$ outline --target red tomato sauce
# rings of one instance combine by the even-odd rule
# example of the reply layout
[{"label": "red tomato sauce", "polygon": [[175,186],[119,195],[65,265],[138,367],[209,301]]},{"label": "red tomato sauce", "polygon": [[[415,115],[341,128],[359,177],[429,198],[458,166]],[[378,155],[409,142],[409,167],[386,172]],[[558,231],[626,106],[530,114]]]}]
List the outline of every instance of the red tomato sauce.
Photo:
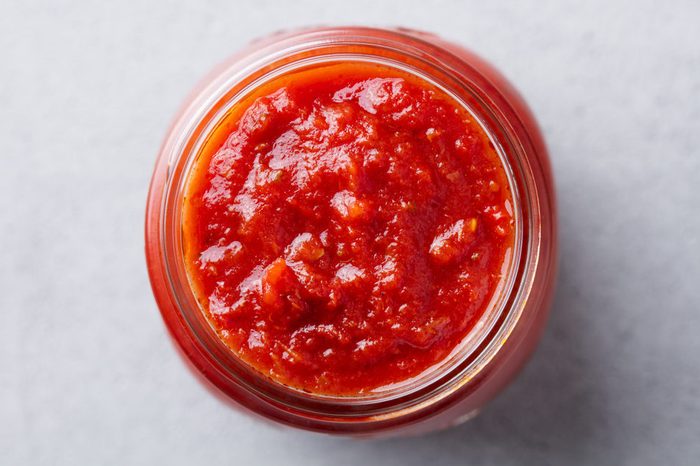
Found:
[{"label": "red tomato sauce", "polygon": [[462,342],[482,316],[502,279],[514,238],[512,198],[503,164],[482,128],[467,111],[442,90],[410,74],[378,65],[347,63],[293,73],[262,86],[228,112],[199,152],[188,182],[183,213],[183,239],[190,282],[210,323],[225,344],[252,368],[278,382],[313,393],[345,396],[363,394],[416,376],[445,359]]}]

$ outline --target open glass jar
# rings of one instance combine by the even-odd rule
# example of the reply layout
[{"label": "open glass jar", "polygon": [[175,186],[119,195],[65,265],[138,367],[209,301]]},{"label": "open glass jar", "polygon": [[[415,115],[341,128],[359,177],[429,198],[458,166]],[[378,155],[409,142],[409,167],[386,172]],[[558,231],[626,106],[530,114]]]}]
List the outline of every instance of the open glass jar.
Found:
[{"label": "open glass jar", "polygon": [[[215,70],[195,91],[177,117],[161,149],[151,184],[146,211],[146,256],[153,291],[167,327],[188,362],[214,391],[255,413],[288,425],[320,432],[365,436],[413,434],[451,426],[471,417],[509,382],[533,351],[546,321],[556,274],[556,218],[551,171],[544,143],[533,117],[520,97],[498,72],[469,51],[428,34],[405,30],[388,30],[365,28],[320,28],[281,34],[259,41]],[[262,376],[237,357],[219,338],[201,310],[190,283],[184,258],[182,231],[184,195],[188,177],[201,148],[226,113],[256,88],[298,70],[340,62],[361,62],[396,68],[438,86],[465,107],[484,130],[505,167],[513,199],[515,241],[503,281],[485,314],[457,350],[424,376],[382,391],[360,396],[336,396],[320,395],[298,390]]]}]

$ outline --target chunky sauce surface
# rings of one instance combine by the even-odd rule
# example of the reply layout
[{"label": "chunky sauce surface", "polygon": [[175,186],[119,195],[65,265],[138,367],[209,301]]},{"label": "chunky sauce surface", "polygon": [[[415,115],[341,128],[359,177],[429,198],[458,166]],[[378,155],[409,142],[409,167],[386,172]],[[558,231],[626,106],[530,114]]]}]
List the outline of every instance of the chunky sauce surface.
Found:
[{"label": "chunky sauce surface", "polygon": [[358,395],[414,377],[442,360],[462,341],[483,314],[502,278],[513,242],[512,198],[502,163],[479,124],[449,96],[424,81],[393,69],[373,65],[346,63],[284,76],[257,90],[233,109],[210,137],[198,157],[189,180],[184,208],[183,237],[190,282],[210,323],[230,349],[255,369],[279,382],[317,394]]}]

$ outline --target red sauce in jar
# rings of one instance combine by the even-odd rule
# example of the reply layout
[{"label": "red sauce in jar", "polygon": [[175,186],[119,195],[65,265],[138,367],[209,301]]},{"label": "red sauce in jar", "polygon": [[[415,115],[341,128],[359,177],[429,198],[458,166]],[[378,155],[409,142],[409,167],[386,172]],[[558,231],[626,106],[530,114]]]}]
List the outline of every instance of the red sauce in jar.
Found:
[{"label": "red sauce in jar", "polygon": [[465,338],[487,309],[503,275],[514,240],[512,198],[503,164],[481,126],[458,102],[426,81],[395,69],[372,64],[342,63],[288,74],[260,87],[230,110],[207,140],[197,158],[186,188],[183,227],[185,258],[192,286],[210,323],[229,348],[254,369],[280,383],[318,394],[357,396],[416,376],[444,360]]}]

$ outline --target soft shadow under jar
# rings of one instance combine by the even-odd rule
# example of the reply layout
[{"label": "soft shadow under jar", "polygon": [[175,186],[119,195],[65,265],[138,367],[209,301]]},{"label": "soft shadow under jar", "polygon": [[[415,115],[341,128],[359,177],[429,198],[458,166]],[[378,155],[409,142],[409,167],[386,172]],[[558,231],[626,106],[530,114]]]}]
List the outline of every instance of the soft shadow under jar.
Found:
[{"label": "soft shadow under jar", "polygon": [[413,31],[360,28],[328,28],[281,34],[258,42],[217,69],[193,94],[173,125],[160,152],[149,193],[146,218],[146,254],[153,291],[167,327],[189,364],[215,392],[262,416],[292,426],[321,432],[366,436],[413,434],[454,425],[473,416],[510,381],[533,351],[545,323],[553,289],[556,261],[556,222],[551,171],[542,137],[526,105],[500,74],[470,52],[430,35]]}]

